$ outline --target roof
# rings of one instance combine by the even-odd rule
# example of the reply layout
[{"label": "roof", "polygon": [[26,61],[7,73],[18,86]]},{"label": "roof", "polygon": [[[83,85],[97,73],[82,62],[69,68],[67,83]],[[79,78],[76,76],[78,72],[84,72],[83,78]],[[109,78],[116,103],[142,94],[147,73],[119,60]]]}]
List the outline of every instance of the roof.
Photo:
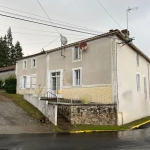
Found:
[{"label": "roof", "polygon": [[16,67],[14,64],[13,66],[9,66],[0,68],[0,72],[10,71],[11,70],[15,70],[15,66]]},{"label": "roof", "polygon": [[[65,45],[64,48],[66,48],[77,45],[82,41],[88,42],[91,41],[95,40],[100,38],[107,37],[115,35],[117,36],[126,42],[128,41],[128,40],[122,32],[121,34],[121,31],[117,29],[115,30],[109,30],[111,31],[100,35],[99,35],[86,39],[80,41]],[[35,56],[43,54],[49,53],[60,50],[63,48],[61,47],[57,47],[59,48],[50,49],[52,50],[43,51],[39,53],[32,55],[28,55],[30,56],[23,57],[17,60],[25,59],[26,58]],[[134,50],[143,56],[146,60],[150,62],[150,58],[146,55],[132,43],[128,43],[129,46]]]},{"label": "roof", "polygon": [[46,54],[46,50],[45,52],[44,50],[40,52],[32,55],[25,56],[25,57],[18,58],[15,60],[20,60],[25,59],[31,57],[37,56],[42,54]]}]

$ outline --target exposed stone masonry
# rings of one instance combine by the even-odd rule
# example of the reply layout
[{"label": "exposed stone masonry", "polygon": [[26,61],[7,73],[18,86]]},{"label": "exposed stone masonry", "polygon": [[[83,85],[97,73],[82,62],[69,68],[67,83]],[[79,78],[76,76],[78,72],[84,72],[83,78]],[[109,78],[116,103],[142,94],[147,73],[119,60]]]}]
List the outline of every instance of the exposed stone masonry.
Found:
[{"label": "exposed stone masonry", "polygon": [[58,109],[61,114],[71,122],[71,124],[85,124],[102,125],[116,125],[117,123],[116,106],[117,105],[111,104],[86,104],[88,105],[82,104],[78,104],[80,105],[59,105]]}]

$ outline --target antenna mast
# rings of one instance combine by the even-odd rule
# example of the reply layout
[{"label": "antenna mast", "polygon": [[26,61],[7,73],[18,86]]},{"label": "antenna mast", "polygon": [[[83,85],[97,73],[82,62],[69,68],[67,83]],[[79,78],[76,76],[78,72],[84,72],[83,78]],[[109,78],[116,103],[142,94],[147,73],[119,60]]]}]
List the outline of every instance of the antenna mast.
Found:
[{"label": "antenna mast", "polygon": [[131,10],[137,10],[139,8],[137,7],[130,8],[129,6],[127,10],[126,10],[127,22],[127,32],[128,30],[128,11],[130,13]]}]

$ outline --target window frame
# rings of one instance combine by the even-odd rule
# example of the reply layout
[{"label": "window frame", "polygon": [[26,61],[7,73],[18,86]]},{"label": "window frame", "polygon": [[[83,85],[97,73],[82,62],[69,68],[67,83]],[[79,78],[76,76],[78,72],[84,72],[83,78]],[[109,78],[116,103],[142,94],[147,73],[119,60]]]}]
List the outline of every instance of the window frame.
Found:
[{"label": "window frame", "polygon": [[136,63],[138,67],[139,65],[139,53],[137,51],[136,56]]},{"label": "window frame", "polygon": [[140,73],[136,73],[136,81],[137,87],[137,91],[140,91],[141,90],[140,77]]},{"label": "window frame", "polygon": [[[22,89],[27,89],[27,76],[25,75],[23,75],[22,78]],[[24,80],[25,78],[26,80]]]},{"label": "window frame", "polygon": [[[72,71],[72,85],[75,86],[82,86],[82,67],[78,67],[80,68],[73,68]],[[80,84],[76,84],[77,82],[76,81],[76,77],[75,72],[79,70],[80,72],[80,76],[79,74],[80,77],[78,83]]]},{"label": "window frame", "polygon": [[147,80],[145,75],[143,76],[144,82],[144,91],[145,99],[147,99]]},{"label": "window frame", "polygon": [[[31,68],[36,68],[37,60],[36,58],[32,58],[31,61]],[[35,66],[33,66],[33,60],[35,60]]]},{"label": "window frame", "polygon": [[[23,60],[23,70],[26,70],[27,68],[27,60]],[[26,68],[25,65],[25,61],[26,63]]]},{"label": "window frame", "polygon": [[[79,45],[78,47],[77,45],[73,47],[72,50],[72,58],[73,62],[83,61],[82,60],[82,51],[79,47]],[[78,53],[77,51],[78,55],[78,58],[75,58],[75,51],[77,47],[78,49]]]}]

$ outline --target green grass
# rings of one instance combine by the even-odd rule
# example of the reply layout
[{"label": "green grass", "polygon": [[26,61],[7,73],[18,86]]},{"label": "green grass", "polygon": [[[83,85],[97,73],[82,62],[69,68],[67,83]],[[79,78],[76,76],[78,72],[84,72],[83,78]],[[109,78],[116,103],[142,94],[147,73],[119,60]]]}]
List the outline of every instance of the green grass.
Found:
[{"label": "green grass", "polygon": [[[11,94],[4,92],[6,91],[0,90],[0,94],[12,100],[20,107],[24,110],[31,116],[36,120],[37,120],[39,123],[41,119],[45,118],[45,117],[39,110],[29,103],[23,99],[23,96],[18,94]],[[109,130],[116,131],[116,130],[118,131],[131,129],[131,127],[138,125],[149,120],[150,120],[150,116],[137,120],[132,122],[121,126],[112,126],[96,125],[74,125],[73,124],[72,129],[68,130],[70,131],[81,130]],[[56,132],[62,132],[64,131],[56,126],[55,129],[56,127]]]},{"label": "green grass", "polygon": [[145,117],[141,119],[137,120],[127,124],[119,126],[112,126],[98,125],[74,125],[75,128],[73,129],[78,130],[108,130],[117,131],[115,130],[119,131],[123,130],[127,130],[131,129],[131,127],[138,125],[149,120],[150,120],[150,116],[146,117]]},{"label": "green grass", "polygon": [[32,117],[39,122],[40,122],[41,118],[42,119],[46,117],[36,108],[31,104],[25,100],[23,99],[23,95],[15,94],[11,94],[7,93],[3,90],[0,90],[0,94],[7,98],[11,99],[13,101],[20,107],[28,113],[30,117],[31,116]]}]

